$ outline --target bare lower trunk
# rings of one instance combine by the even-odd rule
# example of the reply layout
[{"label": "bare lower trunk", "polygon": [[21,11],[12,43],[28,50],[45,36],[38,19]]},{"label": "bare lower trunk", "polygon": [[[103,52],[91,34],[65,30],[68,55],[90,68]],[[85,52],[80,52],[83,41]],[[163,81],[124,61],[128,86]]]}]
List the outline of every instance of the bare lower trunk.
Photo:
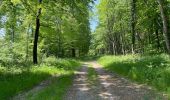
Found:
[{"label": "bare lower trunk", "polygon": [[159,52],[161,47],[159,36],[159,33],[158,29],[155,30],[156,36],[157,48]]},{"label": "bare lower trunk", "polygon": [[76,51],[73,47],[72,50],[72,57],[76,57]]},{"label": "bare lower trunk", "polygon": [[38,17],[36,20],[36,29],[34,39],[33,53],[33,63],[36,64],[38,63],[37,56],[37,48],[38,44],[37,46],[38,42],[39,33],[40,23],[40,19]]},{"label": "bare lower trunk", "polygon": [[[38,63],[37,57],[37,53],[38,39],[39,35],[40,23],[40,18],[39,18],[41,14],[41,8],[39,8],[38,13],[36,19],[36,28],[34,37],[34,41],[33,52],[33,63],[36,64]],[[42,0],[39,0],[39,4],[43,3],[42,2]]]},{"label": "bare lower trunk", "polygon": [[168,16],[168,12],[166,8],[167,8],[166,3],[165,5],[166,0],[158,0],[159,5],[162,19],[163,23],[163,28],[165,41],[166,43],[167,51],[170,55],[170,32],[169,27]]},{"label": "bare lower trunk", "polygon": [[26,54],[25,59],[27,62],[28,58],[29,46],[29,42],[30,38],[29,40],[29,35],[30,23],[28,27],[26,34],[27,32],[26,36],[27,34],[26,38],[27,36],[26,40],[27,38],[26,45]]},{"label": "bare lower trunk", "polygon": [[135,53],[135,27],[136,25],[135,26],[136,22],[135,20],[137,19],[135,18],[136,14],[136,0],[131,0],[131,25],[132,39],[132,53]]}]

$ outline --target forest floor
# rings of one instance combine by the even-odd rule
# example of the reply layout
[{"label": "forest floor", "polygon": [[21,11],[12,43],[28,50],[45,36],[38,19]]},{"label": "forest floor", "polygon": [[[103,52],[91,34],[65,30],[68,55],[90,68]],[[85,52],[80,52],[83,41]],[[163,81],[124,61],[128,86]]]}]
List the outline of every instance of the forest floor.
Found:
[{"label": "forest floor", "polygon": [[[104,70],[101,65],[94,61],[90,61],[92,62],[85,62],[82,68],[79,72],[77,72],[72,86],[67,93],[67,94],[64,99],[67,100],[167,100],[167,98],[162,94],[157,92],[149,87],[145,85],[138,84],[130,81],[114,73],[111,73]],[[89,76],[89,70],[87,69],[92,68],[93,68],[96,73],[94,73],[90,74],[92,76]],[[95,78],[91,80],[90,77]],[[96,78],[94,74],[96,74]],[[92,82],[89,81],[94,81]]]}]

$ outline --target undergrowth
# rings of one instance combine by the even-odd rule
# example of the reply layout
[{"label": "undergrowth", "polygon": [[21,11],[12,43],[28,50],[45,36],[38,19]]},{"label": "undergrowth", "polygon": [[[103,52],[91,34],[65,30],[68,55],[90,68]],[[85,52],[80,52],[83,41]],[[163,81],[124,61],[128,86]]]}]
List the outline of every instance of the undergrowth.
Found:
[{"label": "undergrowth", "polygon": [[[27,65],[26,67],[20,66],[18,65],[17,67],[16,65],[11,67],[5,66],[0,66],[0,100],[5,100],[9,99],[14,96],[23,91],[29,90],[30,89],[34,86],[39,84],[42,81],[46,79],[51,76],[55,75],[59,75],[65,77],[63,76],[68,75],[72,76],[70,73],[77,69],[80,64],[78,61],[71,59],[57,59],[53,57],[51,57],[46,59],[39,65]],[[62,79],[64,80],[66,79],[64,78]],[[60,78],[61,81],[62,78]]]},{"label": "undergrowth", "polygon": [[134,55],[116,56],[104,56],[98,59],[98,62],[103,65],[106,70],[112,71],[127,77],[138,82],[142,83],[146,83],[158,89],[158,90],[166,92],[168,94],[170,94],[170,59],[168,55],[162,54],[160,55],[142,56],[138,55]]}]

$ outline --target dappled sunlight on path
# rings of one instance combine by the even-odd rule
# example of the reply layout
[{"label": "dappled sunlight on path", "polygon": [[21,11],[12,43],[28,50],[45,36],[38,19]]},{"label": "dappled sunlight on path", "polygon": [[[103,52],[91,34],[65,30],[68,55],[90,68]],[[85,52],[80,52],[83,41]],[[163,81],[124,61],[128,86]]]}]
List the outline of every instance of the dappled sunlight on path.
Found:
[{"label": "dappled sunlight on path", "polygon": [[143,85],[139,85],[134,83],[132,83],[129,81],[113,73],[110,73],[102,69],[102,66],[95,62],[90,62],[91,65],[92,63],[93,68],[97,71],[101,87],[102,87],[101,92],[100,90],[99,94],[103,99],[110,100],[142,100],[146,99],[151,100],[159,99],[163,100],[164,98],[158,94],[153,92],[150,88]]},{"label": "dappled sunlight on path", "polygon": [[92,92],[94,91],[92,90],[91,89],[87,81],[87,66],[89,65],[85,64],[84,64],[82,69],[80,71],[76,72],[76,76],[75,77],[73,86],[71,87],[66,96],[64,99],[67,100],[96,100],[96,96],[92,94],[96,94]]},{"label": "dappled sunlight on path", "polygon": [[[143,85],[138,85],[140,84],[133,83],[126,79],[121,77],[118,75],[117,74],[108,72],[103,69],[102,66],[97,63],[98,62],[92,61],[94,62],[88,62],[84,63],[83,67],[81,71],[76,73],[76,76],[74,81],[73,86],[68,92],[67,96],[66,96],[65,100],[168,100],[162,96],[164,95],[157,93],[147,86]],[[94,68],[98,75],[98,80],[93,88],[88,84],[87,79],[87,70],[88,66],[92,66],[90,67]]]}]

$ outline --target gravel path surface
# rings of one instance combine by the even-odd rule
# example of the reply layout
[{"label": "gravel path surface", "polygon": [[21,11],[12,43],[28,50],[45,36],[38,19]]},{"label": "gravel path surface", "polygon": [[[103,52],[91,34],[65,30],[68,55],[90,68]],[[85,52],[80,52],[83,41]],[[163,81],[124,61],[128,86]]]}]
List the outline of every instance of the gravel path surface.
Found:
[{"label": "gravel path surface", "polygon": [[[73,85],[69,90],[65,98],[65,100],[168,100],[166,97],[161,94],[155,92],[150,88],[146,86],[133,83],[123,78],[116,74],[105,71],[97,62],[93,61],[94,62],[87,62],[84,64],[82,69],[76,74],[75,79]],[[87,81],[87,70],[89,65],[93,67],[96,71],[98,75],[98,81],[95,87],[91,88],[92,86],[89,85]]]},{"label": "gravel path surface", "polygon": [[81,70],[77,72],[76,73],[75,79],[74,80],[73,85],[70,89],[65,97],[65,100],[96,100],[97,94],[96,92],[91,89],[87,81],[87,69],[88,65],[86,64],[84,64]]}]

